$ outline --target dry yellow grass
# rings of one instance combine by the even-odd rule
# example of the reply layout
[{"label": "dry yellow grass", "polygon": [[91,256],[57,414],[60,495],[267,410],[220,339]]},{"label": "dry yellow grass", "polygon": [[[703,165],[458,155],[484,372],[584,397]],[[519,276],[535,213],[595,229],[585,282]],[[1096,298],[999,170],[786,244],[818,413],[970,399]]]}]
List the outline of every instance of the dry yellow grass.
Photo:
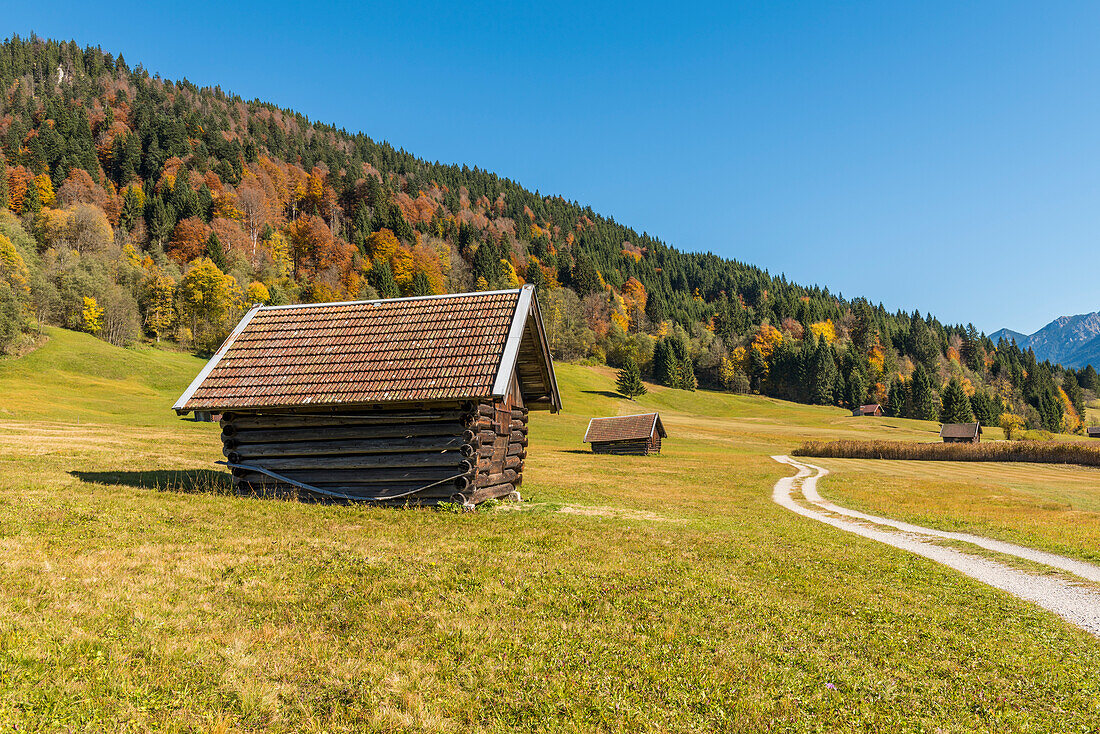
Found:
[{"label": "dry yellow grass", "polygon": [[[841,411],[753,398],[655,389],[636,405],[609,395],[614,381],[600,371],[564,365],[559,369],[567,413],[535,416],[522,508],[462,514],[252,500],[225,495],[211,463],[221,456],[215,426],[175,421],[166,409],[193,372],[185,355],[144,355],[160,372],[152,382],[111,363],[83,384],[78,359],[62,370],[49,349],[83,350],[98,361],[129,358],[80,335],[58,332],[32,365],[0,365],[0,447],[0,718],[20,731],[330,732],[467,731],[1086,731],[1100,719],[1100,644],[1054,617],[930,563],[796,517],[770,501],[771,486],[786,471],[767,457],[815,437],[872,437],[887,429],[913,441],[935,430],[929,423],[847,417]],[[660,458],[592,456],[579,441],[589,416],[660,408],[671,435]]]}]

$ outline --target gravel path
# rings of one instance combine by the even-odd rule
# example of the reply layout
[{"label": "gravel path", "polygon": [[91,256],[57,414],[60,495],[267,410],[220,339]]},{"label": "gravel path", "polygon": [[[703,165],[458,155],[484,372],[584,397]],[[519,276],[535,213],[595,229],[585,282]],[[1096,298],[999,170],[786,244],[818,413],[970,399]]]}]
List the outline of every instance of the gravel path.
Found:
[{"label": "gravel path", "polygon": [[[817,480],[829,473],[826,469],[794,460],[787,456],[773,456],[774,460],[797,468],[797,475],[780,479],[773,489],[773,500],[789,510],[840,529],[908,551],[950,567],[977,580],[1036,604],[1095,635],[1100,636],[1100,593],[1063,579],[1032,574],[986,558],[935,544],[934,538],[960,540],[988,549],[1041,563],[1092,580],[1100,580],[1100,567],[1068,558],[969,534],[945,532],[841,508],[822,499],[816,488]],[[793,497],[796,490],[809,502],[820,508],[852,519],[843,519],[799,504]],[[865,523],[873,523],[890,529],[881,529]]]}]

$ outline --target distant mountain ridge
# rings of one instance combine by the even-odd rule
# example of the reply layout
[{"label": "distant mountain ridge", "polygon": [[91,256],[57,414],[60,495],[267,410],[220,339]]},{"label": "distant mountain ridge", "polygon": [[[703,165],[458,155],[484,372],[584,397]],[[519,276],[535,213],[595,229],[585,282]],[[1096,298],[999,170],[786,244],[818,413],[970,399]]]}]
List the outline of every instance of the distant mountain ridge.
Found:
[{"label": "distant mountain ridge", "polygon": [[1100,369],[1100,311],[1080,315],[1059,317],[1031,335],[1027,335],[1008,329],[1002,329],[990,335],[995,342],[1001,338],[1008,340],[1014,340],[1021,349],[1032,349],[1039,360],[1047,360],[1073,368],[1081,368],[1091,364]]}]

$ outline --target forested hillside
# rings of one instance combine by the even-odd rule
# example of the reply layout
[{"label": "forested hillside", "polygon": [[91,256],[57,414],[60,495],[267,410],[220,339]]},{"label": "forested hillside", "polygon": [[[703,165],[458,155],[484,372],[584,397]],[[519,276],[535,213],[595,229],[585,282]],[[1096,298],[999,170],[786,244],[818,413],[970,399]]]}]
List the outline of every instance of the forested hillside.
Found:
[{"label": "forested hillside", "polygon": [[14,38],[0,45],[0,147],[5,175],[0,176],[0,349],[19,348],[42,323],[83,330],[120,346],[147,339],[209,354],[250,304],[360,299],[535,285],[542,301],[554,352],[558,359],[589,359],[621,367],[633,359],[658,382],[690,390],[699,383],[822,404],[884,403],[894,415],[1017,424],[1056,431],[1080,429],[1085,400],[1100,389],[1095,370],[1065,371],[1003,342],[996,344],[970,327],[945,325],[928,315],[888,312],[861,299],[848,301],[822,288],[798,286],[755,267],[709,254],[685,253],[560,196],[545,196],[480,169],[430,163],[384,143],[310,120],[297,112],[188,83],[163,80],[115,55],[70,43]]}]

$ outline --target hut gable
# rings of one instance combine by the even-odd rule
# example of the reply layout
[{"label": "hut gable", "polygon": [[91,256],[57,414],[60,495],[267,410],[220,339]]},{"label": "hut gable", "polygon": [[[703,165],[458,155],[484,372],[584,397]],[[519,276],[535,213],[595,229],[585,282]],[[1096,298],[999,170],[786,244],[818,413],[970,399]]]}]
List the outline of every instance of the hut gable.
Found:
[{"label": "hut gable", "polygon": [[252,308],[174,406],[177,413],[221,412],[223,451],[239,492],[265,494],[304,493],[308,496],[393,503],[478,502],[515,493],[520,484],[527,451],[528,410],[560,411],[561,402],[534,288],[527,286],[514,290],[387,300]]},{"label": "hut gable", "polygon": [[648,413],[635,415],[598,418],[591,419],[583,441],[592,444],[593,453],[646,454],[660,452],[661,442],[667,435],[658,413]]},{"label": "hut gable", "polygon": [[941,427],[940,436],[944,442],[971,442],[975,443],[979,442],[982,431],[980,423],[965,423],[961,424],[945,424]]},{"label": "hut gable", "polygon": [[527,408],[557,411],[562,407],[532,287],[516,290],[388,300],[253,308],[176,404],[176,412],[318,406],[332,406],[493,398],[508,395],[514,373]]}]

